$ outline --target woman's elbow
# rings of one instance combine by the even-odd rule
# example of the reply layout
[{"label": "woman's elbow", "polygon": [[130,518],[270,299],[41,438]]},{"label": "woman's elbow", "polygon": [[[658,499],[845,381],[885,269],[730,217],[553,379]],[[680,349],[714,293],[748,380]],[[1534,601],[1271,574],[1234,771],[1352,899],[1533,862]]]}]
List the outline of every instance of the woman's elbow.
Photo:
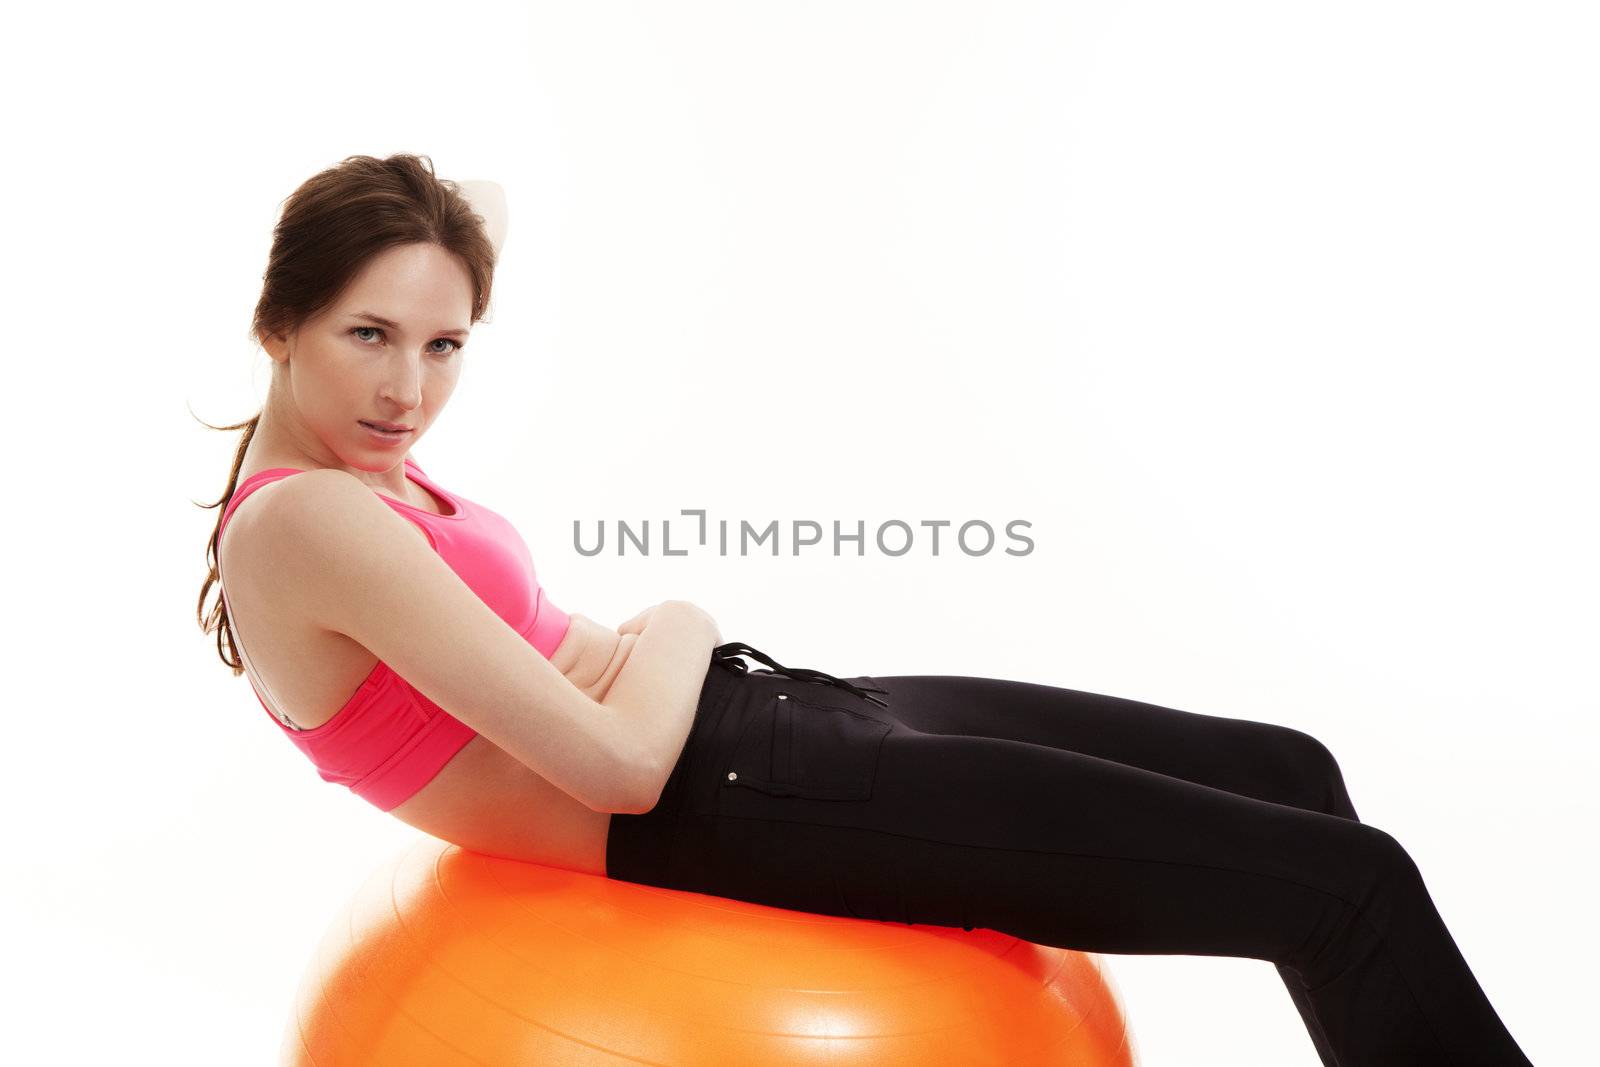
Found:
[{"label": "woman's elbow", "polygon": [[597,805],[589,805],[595,810],[602,813],[639,815],[651,811],[659,801],[662,785],[661,777],[654,768],[630,766],[609,778],[612,786],[608,795]]}]

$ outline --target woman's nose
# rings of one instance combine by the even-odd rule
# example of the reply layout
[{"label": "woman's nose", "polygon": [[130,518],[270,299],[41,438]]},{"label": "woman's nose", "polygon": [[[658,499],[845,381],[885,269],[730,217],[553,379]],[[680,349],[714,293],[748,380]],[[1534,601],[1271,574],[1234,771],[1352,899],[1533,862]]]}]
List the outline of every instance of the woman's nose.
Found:
[{"label": "woman's nose", "polygon": [[383,397],[396,405],[409,410],[420,405],[421,397],[420,377],[421,379],[420,361],[409,357],[402,357],[395,360],[382,390]]}]

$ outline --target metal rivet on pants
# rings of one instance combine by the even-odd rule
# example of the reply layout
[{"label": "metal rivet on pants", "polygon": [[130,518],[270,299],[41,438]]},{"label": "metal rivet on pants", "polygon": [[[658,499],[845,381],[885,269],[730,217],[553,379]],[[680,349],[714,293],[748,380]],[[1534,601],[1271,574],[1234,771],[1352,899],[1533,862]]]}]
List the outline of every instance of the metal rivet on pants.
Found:
[{"label": "metal rivet on pants", "polygon": [[788,694],[777,694],[777,699],[784,700],[788,699]]},{"label": "metal rivet on pants", "polygon": [[736,780],[737,776],[736,772],[729,771],[727,777],[730,782]]}]

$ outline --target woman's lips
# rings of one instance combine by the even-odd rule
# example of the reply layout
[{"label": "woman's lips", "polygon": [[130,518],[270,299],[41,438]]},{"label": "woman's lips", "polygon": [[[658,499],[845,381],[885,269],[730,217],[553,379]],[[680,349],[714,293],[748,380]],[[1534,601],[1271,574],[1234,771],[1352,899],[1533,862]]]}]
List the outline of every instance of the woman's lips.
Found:
[{"label": "woman's lips", "polygon": [[373,439],[387,444],[402,441],[413,431],[409,428],[397,431],[391,431],[385,430],[365,420],[357,420]]}]

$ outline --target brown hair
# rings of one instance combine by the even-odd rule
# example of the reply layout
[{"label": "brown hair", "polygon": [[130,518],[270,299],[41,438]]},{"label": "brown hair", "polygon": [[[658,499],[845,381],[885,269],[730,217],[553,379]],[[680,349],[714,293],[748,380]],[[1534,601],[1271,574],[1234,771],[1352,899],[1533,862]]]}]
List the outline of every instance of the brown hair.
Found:
[{"label": "brown hair", "polygon": [[[481,218],[453,181],[438,178],[426,155],[396,154],[383,159],[357,154],[309,178],[286,199],[274,235],[250,331],[252,340],[289,333],[332,304],[371,257],[394,246],[416,242],[431,242],[458,256],[471,276],[474,292],[470,321],[479,322],[487,310],[497,255]],[[223,511],[235,491],[243,459],[261,417],[260,411],[242,423],[207,428],[226,431],[243,430],[222,498],[200,507],[221,509],[205,550],[209,572],[200,590],[197,613],[203,633],[215,632],[218,655],[237,677],[244,671],[220,589],[209,615],[204,608],[208,591],[219,582],[218,553]]]}]

